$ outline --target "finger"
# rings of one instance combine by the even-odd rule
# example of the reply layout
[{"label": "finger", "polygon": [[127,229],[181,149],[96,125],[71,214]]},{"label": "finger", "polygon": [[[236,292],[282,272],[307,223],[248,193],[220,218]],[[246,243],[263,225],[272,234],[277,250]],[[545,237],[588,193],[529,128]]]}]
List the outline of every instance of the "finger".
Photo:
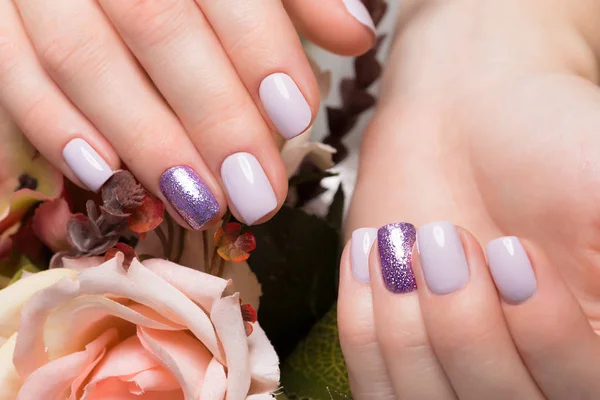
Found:
[{"label": "finger", "polygon": [[370,273],[376,334],[398,399],[434,399],[439,400],[456,398],[454,391],[429,342],[422,317],[411,264],[411,255],[416,233],[413,225],[405,223],[387,225],[379,229],[377,243],[370,255]]},{"label": "finger", "polygon": [[345,248],[342,257],[340,267],[340,277],[338,301],[338,324],[340,341],[348,371],[353,398],[357,400],[376,400],[395,399],[393,388],[381,352],[377,339],[374,325],[371,289],[369,284],[368,259],[371,247],[376,236],[376,228],[357,229],[353,234],[351,240]]},{"label": "finger", "polygon": [[103,0],[100,3],[126,42],[178,116],[203,159],[226,190],[232,210],[238,219],[250,224],[262,221],[271,216],[284,201],[287,190],[287,181],[278,150],[271,136],[271,132],[227,56],[209,24],[195,3],[189,0],[166,0],[162,1],[134,0],[127,1]]},{"label": "finger", "polygon": [[173,216],[179,214],[192,229],[200,229],[210,222],[216,220],[224,209],[225,199],[219,185],[206,166],[176,117],[135,61],[94,0],[83,0],[75,2],[67,0],[48,2],[17,0],[16,3],[27,31],[45,67],[64,92],[113,145],[124,162],[145,187],[170,204]]},{"label": "finger", "polygon": [[600,392],[600,341],[577,302],[557,271],[542,252],[530,243],[523,243],[517,237],[503,237],[490,242],[487,247],[489,266],[497,288],[504,300],[502,304],[507,323],[515,343],[525,363],[545,395],[550,399],[594,399]]},{"label": "finger", "polygon": [[417,233],[419,255],[413,258],[421,308],[428,336],[437,356],[460,399],[506,399],[510,398],[543,399],[542,395],[521,360],[505,322],[499,299],[490,275],[480,245],[472,235],[463,230],[459,231],[450,222],[434,222],[422,226]]},{"label": "finger", "polygon": [[360,0],[283,0],[284,5],[299,31],[307,38],[323,48],[338,54],[349,56],[359,55],[367,51],[374,45],[375,37],[375,26],[367,9]]},{"label": "finger", "polygon": [[116,153],[105,139],[95,128],[69,101],[48,76],[40,64],[21,24],[19,15],[11,2],[0,2],[0,79],[0,103],[9,113],[38,151],[72,181],[95,192],[110,178],[114,169],[119,167],[120,162]]},{"label": "finger", "polygon": [[319,93],[317,83],[298,36],[280,0],[265,0],[250,2],[243,0],[196,0],[218,37],[220,42],[244,84],[258,106],[262,109],[277,131],[286,139],[290,139],[304,132],[310,125],[319,108]]}]

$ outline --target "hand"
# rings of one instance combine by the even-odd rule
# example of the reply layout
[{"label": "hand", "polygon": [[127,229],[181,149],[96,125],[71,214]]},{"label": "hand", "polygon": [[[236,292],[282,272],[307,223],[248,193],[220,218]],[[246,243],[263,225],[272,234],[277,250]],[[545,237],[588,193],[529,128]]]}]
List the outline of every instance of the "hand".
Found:
[{"label": "hand", "polygon": [[[395,221],[407,221],[427,231],[430,245],[413,263],[417,291],[406,294],[391,293],[384,283],[379,262],[380,242],[371,253],[369,284],[357,281],[351,274],[349,254],[343,260],[338,315],[343,349],[349,369],[355,399],[531,398],[572,399],[593,398],[600,390],[597,379],[600,372],[600,275],[598,222],[600,123],[600,94],[596,85],[597,46],[587,38],[594,29],[584,23],[597,2],[485,1],[464,1],[450,3],[432,2],[422,6],[400,30],[387,69],[379,109],[364,139],[359,176],[350,211],[348,233],[360,227],[378,227]],[[447,221],[467,229],[453,236],[452,224],[436,224],[457,255],[464,247],[465,263],[458,273],[443,245],[435,251],[431,221]],[[486,260],[478,242],[484,243],[511,235],[520,237],[491,242]],[[524,285],[529,295],[512,299],[509,291]],[[444,290],[432,283],[436,278],[443,283],[455,285]],[[503,270],[531,272],[501,276]]]},{"label": "hand", "polygon": [[318,88],[292,21],[308,36],[324,47],[341,54],[356,54],[366,51],[374,42],[373,24],[364,6],[357,0],[264,0],[258,1],[236,0],[111,0],[45,1],[15,0],[0,3],[0,101],[35,146],[70,179],[93,190],[98,190],[122,161],[150,191],[170,204],[172,214],[179,215],[195,230],[221,218],[228,204],[239,219],[249,224],[265,221],[283,204],[287,190],[286,175],[271,131],[277,131],[287,140],[308,129],[318,108]]}]

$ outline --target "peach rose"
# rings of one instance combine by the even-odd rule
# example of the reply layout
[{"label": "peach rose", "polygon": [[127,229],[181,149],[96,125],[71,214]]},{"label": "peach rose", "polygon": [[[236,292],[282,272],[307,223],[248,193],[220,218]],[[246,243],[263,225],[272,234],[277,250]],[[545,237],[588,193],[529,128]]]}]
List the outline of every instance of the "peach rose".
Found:
[{"label": "peach rose", "polygon": [[271,399],[279,384],[279,363],[277,355],[262,329],[255,323],[251,334],[246,336],[238,294],[222,297],[229,281],[159,259],[148,260],[142,263],[134,260],[129,268],[123,268],[121,253],[105,263],[99,257],[65,261],[65,268],[50,270],[27,276],[0,292],[0,374],[0,400],[99,400],[146,400]]}]

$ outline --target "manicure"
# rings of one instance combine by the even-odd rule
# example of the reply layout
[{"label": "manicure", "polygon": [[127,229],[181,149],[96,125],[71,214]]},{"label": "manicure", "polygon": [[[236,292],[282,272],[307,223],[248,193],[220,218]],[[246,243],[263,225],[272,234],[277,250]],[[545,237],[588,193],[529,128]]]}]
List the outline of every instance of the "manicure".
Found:
[{"label": "manicure", "polygon": [[265,110],[275,127],[284,138],[289,140],[307,130],[312,119],[312,113],[309,105],[296,84],[291,77],[283,73],[275,73],[265,78],[262,82],[259,89],[259,95]]},{"label": "manicure", "polygon": [[226,158],[221,167],[221,176],[225,188],[229,196],[230,201],[246,224],[251,225],[276,209],[278,204],[276,196],[271,184],[259,162],[252,154],[246,153],[236,153]]},{"label": "manicure", "polygon": [[354,278],[361,283],[367,283],[370,281],[369,262],[369,256],[371,248],[377,236],[377,228],[362,228],[356,230],[352,233],[351,246],[351,265]]},{"label": "manicure", "polygon": [[458,231],[452,223],[446,222],[435,222],[424,225],[417,231],[417,247],[419,254],[419,259],[427,285],[432,292],[436,294],[447,294],[458,290],[465,286],[469,279],[469,270],[464,250]]},{"label": "manicure", "polygon": [[526,300],[534,294],[537,288],[536,278],[530,261],[519,239],[515,237],[503,237],[490,242],[487,246],[487,253],[490,270],[495,283],[501,295],[507,302],[515,304],[521,303]]},{"label": "manicure", "polygon": [[357,20],[362,24],[368,28],[373,32],[375,32],[375,26],[373,21],[367,9],[363,3],[359,0],[342,0],[348,12]]},{"label": "manicure", "polygon": [[70,141],[63,149],[63,157],[66,163],[81,182],[92,191],[97,192],[108,179],[112,176],[114,172],[100,155],[84,140],[79,137]]},{"label": "manicure", "polygon": [[160,179],[160,188],[164,196],[184,220],[189,224],[192,229],[197,230],[201,229],[205,224],[213,219],[219,213],[220,208],[216,199],[210,190],[193,169],[187,166],[176,166],[169,169],[163,173]]},{"label": "manicure", "polygon": [[378,230],[378,248],[380,257],[383,281],[388,289],[394,293],[408,293],[416,290],[416,283],[412,267],[412,249],[416,239],[416,229],[411,223],[395,223],[384,226]]}]

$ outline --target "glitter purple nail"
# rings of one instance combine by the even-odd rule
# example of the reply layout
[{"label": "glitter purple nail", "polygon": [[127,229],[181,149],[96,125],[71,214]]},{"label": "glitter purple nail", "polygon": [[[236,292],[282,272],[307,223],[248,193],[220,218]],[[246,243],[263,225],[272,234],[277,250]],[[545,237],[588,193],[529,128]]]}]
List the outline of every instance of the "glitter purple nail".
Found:
[{"label": "glitter purple nail", "polygon": [[163,173],[160,179],[160,187],[163,194],[173,207],[179,214],[193,229],[197,230],[201,228],[218,214],[220,209],[217,201],[209,189],[194,170],[187,166],[176,166],[169,169]]},{"label": "glitter purple nail", "polygon": [[414,291],[417,287],[412,267],[412,251],[416,238],[416,229],[411,223],[394,223],[381,227],[378,231],[378,248],[381,262],[382,276],[386,286],[392,293],[406,293]]}]

